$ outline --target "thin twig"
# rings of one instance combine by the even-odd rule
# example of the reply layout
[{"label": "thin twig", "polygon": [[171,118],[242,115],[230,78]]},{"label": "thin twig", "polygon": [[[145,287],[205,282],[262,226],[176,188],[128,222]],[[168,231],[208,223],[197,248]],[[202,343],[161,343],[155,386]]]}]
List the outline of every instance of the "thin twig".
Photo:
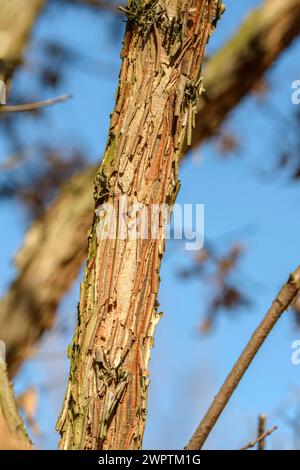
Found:
[{"label": "thin twig", "polygon": [[[258,438],[264,434],[266,429],[266,415],[262,414],[263,415],[259,415],[258,422]],[[265,439],[259,439],[258,442],[258,450],[265,450]]]},{"label": "thin twig", "polygon": [[7,367],[5,363],[0,363],[0,411],[2,414],[7,426],[13,437],[20,443],[20,447],[25,448],[31,448],[32,446],[31,442],[26,431],[26,429],[22,419],[18,412],[17,406],[15,400],[12,386],[8,378],[7,373]]},{"label": "thin twig", "polygon": [[300,290],[300,265],[292,275],[291,274],[287,282],[282,288],[269,310],[254,333],[232,369],[212,403],[206,414],[187,445],[186,449],[193,450],[201,449],[217,420],[227,404],[233,393],[252,361],[261,346],[282,314],[293,302],[296,298]]},{"label": "thin twig", "polygon": [[65,102],[71,99],[73,95],[67,94],[66,95],[62,95],[58,97],[41,101],[29,103],[20,104],[16,105],[1,105],[0,108],[0,113],[12,113],[25,112],[34,111],[43,108],[55,105],[56,104]]},{"label": "thin twig", "polygon": [[272,434],[272,433],[278,429],[277,425],[276,427],[275,425],[274,427],[266,431],[262,434],[254,441],[250,442],[245,446],[240,449],[241,450],[246,450],[255,447],[255,445],[265,441],[265,438]]}]

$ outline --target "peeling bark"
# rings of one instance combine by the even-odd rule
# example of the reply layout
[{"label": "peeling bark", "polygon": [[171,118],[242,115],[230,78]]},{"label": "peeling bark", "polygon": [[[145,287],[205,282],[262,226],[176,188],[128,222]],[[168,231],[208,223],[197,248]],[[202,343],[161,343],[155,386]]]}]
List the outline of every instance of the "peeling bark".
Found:
[{"label": "peeling bark", "polygon": [[[11,332],[18,330],[18,335],[6,334],[7,349],[10,374],[14,374],[25,359],[31,355],[38,340],[45,330],[52,325],[61,297],[75,279],[87,253],[86,233],[92,219],[93,203],[91,189],[96,170],[87,169],[81,176],[74,179],[78,201],[81,197],[86,205],[86,211],[79,209],[76,217],[76,203],[63,202],[65,198],[69,201],[68,191],[73,195],[72,181],[64,189],[42,219],[32,225],[26,236],[24,245],[17,257],[17,266],[19,274],[6,296],[0,303],[0,331],[5,332],[7,325],[7,318],[10,318]],[[268,0],[258,9],[251,13],[234,36],[216,55],[209,59],[204,69],[206,93],[198,104],[199,114],[196,115],[196,126],[192,138],[192,147],[198,145],[218,131],[227,115],[251,89],[282,52],[299,33],[300,27],[300,0]],[[44,291],[44,296],[35,296],[34,302],[29,308],[27,291],[30,284],[35,285],[35,292]],[[41,255],[45,258],[46,270],[41,271],[40,263]],[[57,218],[51,216],[59,210],[61,215]],[[70,218],[70,207],[73,207],[74,218]],[[69,239],[70,243],[60,243],[64,239]],[[55,292],[57,284],[60,291]],[[64,225],[64,218],[69,222]],[[48,263],[49,256],[52,261]]]},{"label": "peeling bark", "polygon": [[267,312],[254,332],[220,388],[211,405],[185,448],[188,450],[196,450],[201,449],[206,440],[218,419],[226,407],[230,399],[259,350],[284,312],[294,303],[298,296],[300,291],[300,266],[298,266],[295,271],[291,273],[287,281],[281,289]]},{"label": "peeling bark", "polygon": [[[61,434],[60,448],[65,449],[137,449],[141,447],[145,423],[149,377],[148,365],[155,327],[161,315],[156,311],[160,264],[165,248],[164,231],[161,223],[158,238],[133,239],[127,235],[123,238],[100,238],[96,235],[98,219],[95,215],[89,239],[88,259],[81,291],[76,332],[70,352],[71,368],[64,406],[57,427]],[[209,0],[162,0],[155,2],[131,2],[126,10],[128,20],[122,52],[122,62],[116,106],[111,118],[108,142],[103,161],[96,178],[95,191],[95,208],[104,203],[110,203],[120,217],[120,200],[126,194],[128,207],[139,202],[150,211],[154,204],[166,204],[172,208],[179,187],[178,174],[178,162],[185,137],[191,130],[194,117],[197,95],[201,90],[201,63],[206,43],[213,28],[217,2]]]}]

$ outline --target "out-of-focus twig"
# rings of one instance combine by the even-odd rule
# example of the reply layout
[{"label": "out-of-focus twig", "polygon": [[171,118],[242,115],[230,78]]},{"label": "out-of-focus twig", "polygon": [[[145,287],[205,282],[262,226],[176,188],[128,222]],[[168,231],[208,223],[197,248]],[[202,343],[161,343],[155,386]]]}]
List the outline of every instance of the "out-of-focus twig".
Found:
[{"label": "out-of-focus twig", "polygon": [[68,101],[72,98],[72,94],[66,94],[58,97],[41,101],[29,103],[20,104],[16,105],[4,105],[0,106],[0,113],[10,113],[27,112],[39,110],[39,109],[51,106]]},{"label": "out-of-focus twig", "polygon": [[263,446],[266,438],[279,428],[276,426],[275,426],[270,429],[266,431],[262,434],[255,440],[251,442],[250,442],[245,446],[240,449],[241,450],[246,450],[254,447],[258,444],[260,448],[260,444],[263,443]]},{"label": "out-of-focus twig", "polygon": [[284,311],[293,303],[300,291],[300,264],[295,271],[291,275],[280,291],[269,310],[253,334],[216,396],[206,414],[187,445],[188,450],[196,450],[201,449],[217,420],[226,406],[239,383],[264,341],[275,325]]},{"label": "out-of-focus twig", "polygon": [[266,415],[262,414],[263,415],[259,415],[258,420],[258,450],[265,450],[265,438],[259,439],[259,437],[264,435],[266,428]]}]

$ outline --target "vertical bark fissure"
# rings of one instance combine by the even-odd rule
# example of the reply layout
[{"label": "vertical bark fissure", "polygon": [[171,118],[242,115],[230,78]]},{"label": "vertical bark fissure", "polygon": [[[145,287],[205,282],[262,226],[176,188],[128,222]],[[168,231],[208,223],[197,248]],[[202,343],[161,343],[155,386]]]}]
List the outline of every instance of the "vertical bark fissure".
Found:
[{"label": "vertical bark fissure", "polygon": [[[87,248],[86,235],[91,225],[93,206],[91,186],[96,170],[89,169],[69,181],[61,190],[57,198],[40,220],[36,221],[27,232],[24,243],[16,258],[17,275],[6,295],[0,300],[0,326],[7,348],[7,358],[10,376],[15,375],[21,364],[35,352],[35,347],[42,336],[53,324],[58,306],[63,295],[73,283],[86,256]],[[299,34],[300,30],[300,0],[266,0],[259,8],[246,17],[240,28],[226,44],[208,60],[204,69],[206,94],[201,96],[196,117],[196,127],[193,132],[191,149],[202,143],[205,138],[209,138],[219,131],[227,115],[262,77],[264,73]],[[7,320],[9,316],[9,330]]]},{"label": "vertical bark fissure", "polygon": [[[89,238],[88,258],[81,290],[77,326],[72,346],[69,352],[71,367],[65,402],[57,427],[62,436],[60,447],[64,449],[136,449],[141,447],[145,423],[149,377],[148,366],[155,327],[160,317],[157,300],[160,264],[165,248],[163,223],[160,219],[158,236],[146,239],[126,237],[109,238],[101,237],[105,228],[99,229],[99,217],[95,215]],[[126,10],[128,20],[123,45],[121,69],[115,109],[111,117],[109,137],[103,161],[96,178],[95,189],[95,208],[105,203],[113,206],[120,218],[122,212],[120,205],[126,196],[127,208],[141,203],[149,215],[153,205],[166,204],[172,209],[179,188],[178,163],[184,140],[189,139],[194,124],[197,99],[202,90],[201,65],[204,49],[217,18],[220,5],[219,0],[194,0],[144,1],[132,0]]]}]

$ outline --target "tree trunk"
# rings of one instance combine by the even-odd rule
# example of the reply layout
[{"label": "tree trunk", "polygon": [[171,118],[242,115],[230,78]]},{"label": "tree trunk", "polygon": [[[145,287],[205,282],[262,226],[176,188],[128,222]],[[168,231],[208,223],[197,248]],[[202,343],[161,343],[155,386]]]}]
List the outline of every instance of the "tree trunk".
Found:
[{"label": "tree trunk", "polygon": [[[160,316],[157,309],[160,264],[165,248],[163,223],[156,238],[134,239],[129,236],[112,238],[103,236],[105,227],[97,234],[99,218],[95,216],[89,239],[88,259],[81,291],[76,332],[70,353],[71,369],[64,405],[58,424],[62,438],[60,444],[61,449],[137,449],[141,447],[145,423],[149,376],[148,365],[155,326]],[[125,197],[129,209],[135,204],[143,204],[148,214],[154,204],[166,204],[172,208],[178,191],[178,162],[185,137],[190,140],[197,98],[202,89],[201,66],[204,49],[218,15],[217,0],[176,0],[143,2],[132,0],[126,12],[128,19],[122,54],[122,62],[115,110],[112,115],[107,148],[95,183],[95,207],[108,202],[120,217],[120,203]]]},{"label": "tree trunk", "polygon": [[[60,300],[75,279],[87,253],[86,235],[91,223],[93,207],[91,186],[97,170],[88,169],[65,185],[56,200],[46,212],[43,218],[34,222],[26,236],[24,244],[16,258],[16,266],[19,274],[0,304],[0,330],[5,337],[10,375],[15,374],[23,361],[31,355],[43,332],[52,326]],[[268,0],[247,17],[245,21],[229,42],[214,56],[209,59],[204,69],[206,93],[201,98],[198,108],[199,112],[196,116],[196,125],[192,139],[192,147],[198,145],[218,131],[227,115],[252,88],[281,53],[300,32],[300,0],[272,0],[273,4]],[[60,240],[69,240],[62,244]]]}]

